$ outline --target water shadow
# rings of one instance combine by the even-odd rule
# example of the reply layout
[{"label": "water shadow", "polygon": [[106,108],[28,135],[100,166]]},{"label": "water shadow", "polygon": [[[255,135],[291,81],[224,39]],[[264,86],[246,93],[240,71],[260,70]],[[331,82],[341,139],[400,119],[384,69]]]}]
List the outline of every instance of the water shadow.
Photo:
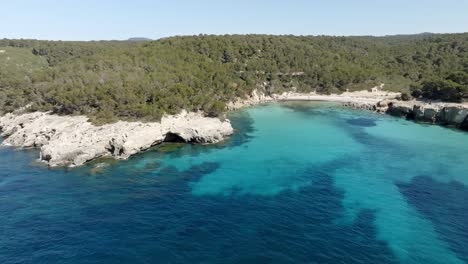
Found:
[{"label": "water shadow", "polygon": [[454,181],[447,183],[436,182],[432,177],[426,176],[419,176],[413,178],[410,183],[398,183],[399,190],[405,196],[409,203],[413,206],[423,215],[432,222],[439,236],[448,243],[450,248],[454,252],[464,261],[468,263],[468,189],[465,185]]}]

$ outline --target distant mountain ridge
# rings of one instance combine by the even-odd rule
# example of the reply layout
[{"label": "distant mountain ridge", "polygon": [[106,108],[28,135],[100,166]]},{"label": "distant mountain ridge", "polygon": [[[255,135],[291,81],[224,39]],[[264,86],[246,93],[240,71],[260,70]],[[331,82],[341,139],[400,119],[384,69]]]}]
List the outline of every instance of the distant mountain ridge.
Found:
[{"label": "distant mountain ridge", "polygon": [[128,41],[150,41],[153,39],[142,37],[131,37],[133,38],[129,38]]}]

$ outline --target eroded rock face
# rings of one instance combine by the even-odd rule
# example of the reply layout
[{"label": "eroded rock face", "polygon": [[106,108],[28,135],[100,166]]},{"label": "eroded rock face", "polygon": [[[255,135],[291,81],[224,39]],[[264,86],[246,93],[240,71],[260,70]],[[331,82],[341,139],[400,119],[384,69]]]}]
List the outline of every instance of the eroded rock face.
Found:
[{"label": "eroded rock face", "polygon": [[403,104],[398,102],[396,102],[393,101],[388,103],[388,107],[386,111],[386,113],[387,113],[393,116],[402,117],[406,117],[410,118],[412,113],[413,113],[413,106],[407,104]]},{"label": "eroded rock face", "polygon": [[415,120],[419,122],[433,123],[434,124],[439,122],[440,118],[440,109],[438,106],[428,105],[414,105],[413,110],[414,114],[413,115]]},{"label": "eroded rock face", "polygon": [[64,165],[75,166],[81,165],[88,161],[105,156],[109,156],[119,159],[125,159],[139,152],[164,141],[167,134],[176,135],[186,142],[199,143],[217,143],[234,132],[229,120],[224,121],[214,118],[205,117],[200,113],[191,113],[183,112],[179,115],[163,117],[160,123],[125,122],[121,121],[98,127],[88,122],[85,116],[60,116],[37,112],[20,115],[8,114],[0,118],[0,128],[5,139],[3,144],[18,147],[40,147],[40,159],[47,162],[51,166],[60,166]]},{"label": "eroded rock face", "polygon": [[462,123],[460,127],[461,129],[466,130],[468,131],[468,115]]},{"label": "eroded rock face", "polygon": [[466,118],[468,115],[468,109],[460,106],[452,106],[448,107],[444,107],[442,112],[442,116],[443,120],[442,121],[449,125],[454,126],[461,126],[464,122]]}]

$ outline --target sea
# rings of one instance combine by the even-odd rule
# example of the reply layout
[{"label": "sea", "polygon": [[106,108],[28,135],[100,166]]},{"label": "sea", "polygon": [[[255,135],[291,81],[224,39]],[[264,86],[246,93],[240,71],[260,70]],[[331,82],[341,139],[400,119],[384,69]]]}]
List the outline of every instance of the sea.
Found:
[{"label": "sea", "polygon": [[257,106],[230,113],[228,117],[236,131],[232,137],[216,145],[198,145],[166,143],[122,161],[102,159],[77,168],[50,168],[37,161],[39,154],[36,149],[21,150],[8,147],[0,147],[0,264],[35,263],[310,263],[468,263],[468,133],[438,126],[419,124],[399,118],[358,110],[344,108],[333,102],[286,102]]}]

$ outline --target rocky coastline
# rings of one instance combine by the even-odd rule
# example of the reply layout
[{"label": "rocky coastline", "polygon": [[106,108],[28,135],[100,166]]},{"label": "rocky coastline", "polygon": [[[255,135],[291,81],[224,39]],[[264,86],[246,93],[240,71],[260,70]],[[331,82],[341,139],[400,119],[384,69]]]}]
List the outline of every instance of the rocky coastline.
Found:
[{"label": "rocky coastline", "polygon": [[[40,148],[40,160],[46,162],[50,167],[61,166],[79,166],[101,157],[111,157],[117,159],[126,159],[131,156],[163,142],[179,142],[209,144],[221,141],[234,132],[229,120],[222,121],[218,118],[205,117],[202,113],[188,112],[184,111],[178,115],[164,116],[160,122],[145,123],[120,121],[116,123],[100,126],[96,126],[89,122],[86,116],[60,116],[42,112],[19,114],[11,113],[0,117],[0,127],[1,135],[4,139],[1,145],[24,148]],[[291,92],[269,95],[254,90],[251,95],[244,99],[239,99],[226,105],[230,111],[263,103],[283,101],[324,101],[339,102],[346,107],[358,109],[363,109],[389,115],[401,117],[424,123],[455,127],[464,130],[468,130],[468,105],[451,103],[414,101],[398,101],[400,94],[382,91],[370,91],[348,92],[338,95],[321,95],[313,93],[308,94]]]},{"label": "rocky coastline", "polygon": [[116,123],[100,126],[96,126],[89,122],[86,116],[60,116],[42,112],[38,112],[22,114],[8,114],[0,117],[0,128],[1,134],[4,140],[1,145],[25,148],[40,148],[40,160],[46,162],[50,167],[61,166],[68,166],[72,167],[82,165],[89,161],[103,157],[111,157],[117,159],[126,159],[132,155],[163,142],[181,142],[206,144],[217,143],[233,133],[233,129],[229,121],[216,118],[205,117],[202,113],[188,113],[184,111],[178,115],[162,117],[161,122],[144,123],[140,122],[128,122],[120,121]]},{"label": "rocky coastline", "polygon": [[384,114],[405,118],[420,123],[425,123],[453,127],[463,130],[468,131],[468,104],[425,101],[414,100],[410,101],[403,101],[399,100],[401,93],[388,92],[380,90],[383,86],[382,84],[380,87],[376,87],[374,91],[368,91],[346,92],[341,94],[323,95],[312,93],[303,93],[287,92],[280,94],[266,95],[256,90],[254,90],[250,96],[245,99],[232,102],[228,104],[228,109],[232,110],[264,103],[280,101],[319,101],[340,102],[343,106],[356,109],[362,109]]}]

